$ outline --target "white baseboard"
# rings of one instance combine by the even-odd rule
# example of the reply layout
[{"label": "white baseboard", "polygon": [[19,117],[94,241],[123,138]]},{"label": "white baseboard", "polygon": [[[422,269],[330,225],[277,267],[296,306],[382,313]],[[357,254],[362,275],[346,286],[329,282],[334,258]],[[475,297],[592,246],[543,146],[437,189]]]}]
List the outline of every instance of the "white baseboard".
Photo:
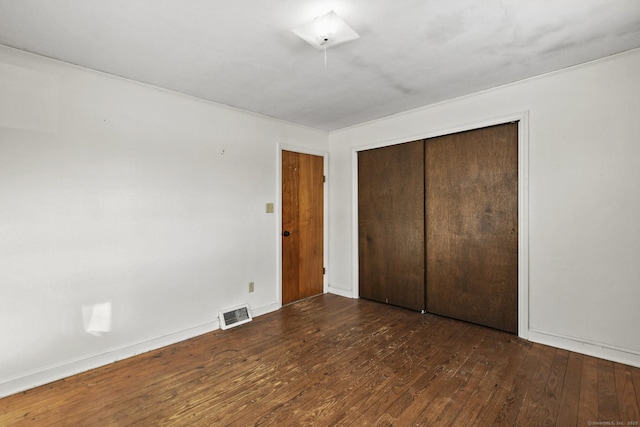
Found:
[{"label": "white baseboard", "polygon": [[282,304],[278,302],[277,303],[273,303],[263,306],[256,308],[251,308],[251,312],[253,317],[257,317],[275,311],[279,310],[282,306]]},{"label": "white baseboard", "polygon": [[530,341],[583,354],[624,364],[636,367],[640,367],[640,353],[633,350],[624,349],[600,343],[591,342],[572,337],[563,336],[556,334],[541,331],[529,330],[528,337]]},{"label": "white baseboard", "polygon": [[354,296],[352,290],[345,290],[329,286],[328,289],[328,293],[329,293],[349,298],[357,298],[357,296]]},{"label": "white baseboard", "polygon": [[[103,353],[87,355],[80,358],[55,365],[49,366],[17,376],[4,379],[0,383],[0,398],[53,382],[77,374],[144,353],[183,341],[219,329],[219,322],[217,319],[208,323],[129,346],[109,350]],[[252,309],[252,316],[256,317],[277,310],[281,307],[281,303],[273,303],[268,305]]]}]

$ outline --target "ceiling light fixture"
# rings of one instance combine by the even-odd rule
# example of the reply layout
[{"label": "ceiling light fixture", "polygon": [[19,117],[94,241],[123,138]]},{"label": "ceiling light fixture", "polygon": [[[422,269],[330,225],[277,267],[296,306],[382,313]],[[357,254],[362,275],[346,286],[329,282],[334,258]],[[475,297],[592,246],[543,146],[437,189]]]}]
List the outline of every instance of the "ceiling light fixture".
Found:
[{"label": "ceiling light fixture", "polygon": [[316,18],[307,24],[293,29],[292,32],[307,42],[319,51],[347,42],[358,39],[360,36],[343,21],[334,11],[330,12],[322,16]]}]

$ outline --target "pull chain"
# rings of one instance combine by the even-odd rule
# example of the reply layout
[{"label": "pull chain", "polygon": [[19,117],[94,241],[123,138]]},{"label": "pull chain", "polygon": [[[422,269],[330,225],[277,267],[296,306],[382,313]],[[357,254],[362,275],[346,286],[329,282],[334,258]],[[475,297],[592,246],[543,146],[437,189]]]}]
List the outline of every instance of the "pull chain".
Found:
[{"label": "pull chain", "polygon": [[325,72],[327,69],[327,52],[326,45],[322,47],[324,47],[324,64]]}]

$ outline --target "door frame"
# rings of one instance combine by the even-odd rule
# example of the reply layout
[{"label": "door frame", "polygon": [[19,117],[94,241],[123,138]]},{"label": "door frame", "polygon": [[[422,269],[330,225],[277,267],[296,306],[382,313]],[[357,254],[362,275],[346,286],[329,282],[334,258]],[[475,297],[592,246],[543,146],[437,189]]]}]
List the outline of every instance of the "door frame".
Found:
[{"label": "door frame", "polygon": [[425,139],[492,126],[516,121],[519,122],[518,129],[518,336],[527,340],[529,333],[529,111],[524,111],[463,124],[424,132],[362,146],[353,147],[351,151],[352,173],[352,298],[359,298],[359,286],[358,207],[358,152],[371,149],[394,145],[421,139]]},{"label": "door frame", "polygon": [[328,205],[328,194],[329,188],[328,183],[329,179],[328,175],[329,167],[329,152],[306,147],[277,143],[277,159],[276,180],[277,184],[276,201],[276,209],[275,209],[277,225],[277,264],[276,268],[277,294],[277,303],[282,307],[282,210],[282,152],[287,151],[318,156],[323,158],[323,173],[326,178],[324,183],[323,194],[323,261],[325,272],[323,279],[323,293],[328,293],[328,279],[329,275],[328,256],[329,239],[328,226],[328,216],[329,212]]}]

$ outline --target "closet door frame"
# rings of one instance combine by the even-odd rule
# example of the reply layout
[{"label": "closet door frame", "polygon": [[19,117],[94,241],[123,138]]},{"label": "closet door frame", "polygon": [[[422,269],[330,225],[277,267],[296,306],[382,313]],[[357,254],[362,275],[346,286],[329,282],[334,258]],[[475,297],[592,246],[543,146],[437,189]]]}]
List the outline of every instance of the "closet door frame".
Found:
[{"label": "closet door frame", "polygon": [[421,139],[426,139],[512,122],[518,122],[518,285],[518,336],[527,340],[529,335],[529,187],[529,142],[528,138],[529,120],[529,112],[525,111],[445,128],[420,133],[352,148],[351,158],[352,162],[352,292],[353,298],[358,298],[359,294],[358,199],[358,152],[371,149],[394,145]]}]

